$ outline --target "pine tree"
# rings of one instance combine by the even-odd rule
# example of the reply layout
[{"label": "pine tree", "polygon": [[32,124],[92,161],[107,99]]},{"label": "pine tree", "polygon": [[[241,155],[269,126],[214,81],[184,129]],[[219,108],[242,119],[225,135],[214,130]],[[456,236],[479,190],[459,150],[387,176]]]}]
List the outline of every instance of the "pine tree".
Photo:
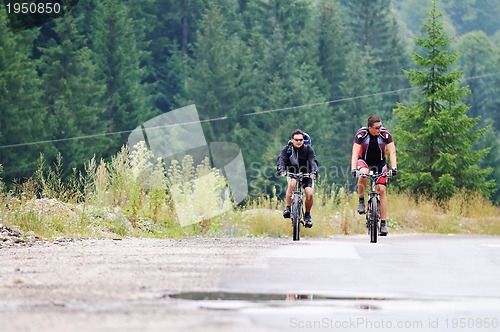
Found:
[{"label": "pine tree", "polygon": [[459,88],[460,72],[450,70],[450,66],[457,60],[457,54],[449,52],[450,39],[443,33],[443,25],[440,21],[442,14],[438,12],[436,2],[433,0],[433,6],[424,25],[427,34],[424,39],[416,38],[417,44],[421,46],[426,54],[420,55],[414,52],[414,60],[419,69],[406,71],[412,85],[420,89],[420,99],[410,107],[399,104],[395,111],[399,122],[396,132],[399,164],[402,171],[399,182],[402,188],[407,189],[419,195],[429,195],[441,201],[447,200],[462,188],[470,192],[479,191],[486,195],[490,194],[495,182],[485,180],[492,169],[479,169],[478,164],[488,153],[488,149],[474,150],[473,146],[488,128],[476,129],[478,118],[469,118],[466,114],[468,107],[461,101],[470,91],[465,87]]},{"label": "pine tree", "polygon": [[466,1],[462,0],[445,0],[443,3],[443,8],[448,14],[459,34],[464,34],[469,32],[481,30],[488,35],[493,35],[498,29],[498,18],[500,14],[500,3],[496,0],[483,0],[479,1],[475,0],[470,0]]},{"label": "pine tree", "polygon": [[499,76],[494,74],[499,72],[498,51],[496,47],[482,31],[475,31],[466,34],[460,37],[456,49],[461,55],[458,62],[458,68],[462,69],[466,78],[465,82],[471,90],[471,94],[465,99],[467,103],[471,105],[469,112],[469,116],[479,116],[481,125],[491,124],[492,128],[488,131],[477,145],[479,147],[486,148],[490,148],[491,152],[480,164],[482,168],[490,167],[495,168],[489,178],[496,180],[496,188],[495,192],[492,196],[492,200],[498,204],[500,200],[500,140],[493,138],[497,137],[500,130],[500,104],[497,97],[500,90]]},{"label": "pine tree", "polygon": [[140,43],[141,49],[149,52],[151,56],[141,60],[141,64],[146,67],[146,76],[144,81],[151,85],[152,89],[151,94],[154,100],[154,107],[161,112],[165,112],[187,105],[177,103],[175,97],[182,90],[187,74],[183,56],[192,56],[194,42],[202,20],[202,15],[208,6],[207,0],[187,0],[183,1],[167,0],[127,0],[127,5],[135,26],[135,32],[139,32],[138,38],[145,39]]},{"label": "pine tree", "polygon": [[342,13],[342,7],[333,2],[322,2],[318,7],[318,14],[317,19],[318,25],[317,30],[319,61],[318,65],[320,66],[322,75],[327,83],[327,94],[329,100],[339,99],[345,97],[349,97],[342,94],[341,84],[345,83],[350,75],[347,69],[352,47],[352,39],[346,28]]},{"label": "pine tree", "polygon": [[459,38],[456,49],[460,53],[460,57],[457,62],[457,66],[463,73],[466,79],[466,84],[468,84],[471,94],[466,97],[465,102],[470,105],[469,115],[473,117],[480,116],[482,121],[486,121],[489,113],[494,106],[497,96],[493,82],[493,77],[489,75],[496,72],[495,61],[497,54],[492,44],[484,32],[475,31],[475,32],[468,33]]},{"label": "pine tree", "polygon": [[[357,130],[362,126],[366,126],[366,121],[369,116],[374,115],[380,116],[384,122],[387,120],[386,113],[379,107],[382,103],[382,98],[377,94],[379,90],[374,67],[372,60],[368,53],[358,52],[352,51],[346,69],[350,74],[345,81],[341,83],[341,94],[347,98],[343,102],[331,105],[335,108],[336,121],[338,128],[330,130],[331,140],[336,141],[335,145],[339,147],[345,153],[336,154],[336,165],[344,165],[349,164],[350,153],[352,149],[352,140]],[[351,139],[344,139],[347,137]]]},{"label": "pine tree", "polygon": [[42,94],[42,87],[29,51],[30,46],[36,35],[31,31],[22,31],[13,35],[8,26],[5,11],[0,10],[0,162],[3,166],[3,177],[5,182],[9,184],[12,180],[31,176],[36,169],[36,165],[39,154],[49,151],[49,146],[45,144],[30,144],[37,142],[41,142],[47,139],[44,123],[46,116],[46,108],[39,102]]},{"label": "pine tree", "polygon": [[[494,128],[497,133],[500,132],[500,102],[499,98],[495,98],[492,107],[492,112],[490,112],[489,117],[492,119]],[[498,96],[500,93],[500,75],[494,75],[493,80],[494,96]],[[500,70],[500,56],[497,56],[495,63],[496,72],[498,73]],[[498,44],[496,49],[497,55],[500,54]]]},{"label": "pine tree", "polygon": [[49,23],[52,27],[50,35],[53,37],[39,50],[41,54],[40,67],[45,88],[43,100],[47,105],[49,116],[46,123],[50,130],[50,138],[56,141],[62,140],[55,144],[62,156],[68,168],[82,167],[85,162],[95,156],[99,157],[105,146],[109,143],[109,139],[97,136],[91,139],[85,136],[105,134],[106,125],[101,119],[104,108],[102,103],[103,87],[97,81],[96,66],[91,62],[92,52],[85,45],[85,38],[77,31],[75,18],[70,14],[58,19],[57,24]]},{"label": "pine tree", "polygon": [[275,33],[275,27],[279,24],[284,39],[288,41],[293,48],[297,38],[306,27],[310,14],[310,4],[303,0],[257,0],[249,2],[246,6],[246,16],[251,22],[251,31],[258,31],[268,38]]},{"label": "pine tree", "polygon": [[[408,68],[409,64],[407,62],[408,56],[405,45],[403,41],[403,36],[399,33],[400,27],[391,10],[392,3],[391,0],[351,0],[347,1],[342,1],[347,8],[350,19],[349,25],[354,37],[355,42],[370,60],[375,72],[373,73],[378,85],[378,92],[386,92],[399,90],[409,87],[401,68]],[[401,100],[402,94],[391,93],[391,94],[382,95],[379,106],[378,114],[385,119],[388,120],[392,115],[390,111],[394,106],[395,102]]]},{"label": "pine tree", "polygon": [[[237,69],[240,61],[238,55],[239,49],[242,45],[238,36],[230,33],[221,10],[217,5],[209,7],[203,17],[193,49],[193,58],[189,60],[190,67],[185,84],[184,94],[178,98],[178,102],[186,104],[195,103],[202,120],[220,119],[225,117],[232,118],[236,117],[238,111],[235,106],[239,99],[238,80],[239,73]],[[226,119],[219,121],[212,121],[208,124],[208,128],[211,133],[211,139],[223,140],[235,125]]]},{"label": "pine tree", "polygon": [[113,136],[113,144],[109,145],[108,154],[114,154],[126,141],[128,132],[155,116],[150,95],[150,88],[144,82],[147,72],[143,64],[143,58],[150,56],[147,52],[138,48],[137,34],[134,30],[135,24],[130,16],[128,7],[119,0],[104,0],[96,4],[95,17],[96,22],[91,36],[93,40],[92,49],[96,55],[96,61],[101,81],[105,87],[104,99],[105,109],[103,120],[107,125],[107,132],[112,133],[120,132],[124,134]]}]

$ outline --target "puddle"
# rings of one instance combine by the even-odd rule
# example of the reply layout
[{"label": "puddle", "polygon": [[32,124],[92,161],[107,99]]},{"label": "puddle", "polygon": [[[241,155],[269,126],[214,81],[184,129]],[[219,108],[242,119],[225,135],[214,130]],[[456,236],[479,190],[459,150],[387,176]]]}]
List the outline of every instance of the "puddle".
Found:
[{"label": "puddle", "polygon": [[307,294],[303,293],[299,294],[273,293],[249,293],[227,292],[185,292],[183,293],[165,295],[170,298],[196,301],[221,302],[229,301],[255,303],[267,303],[271,304],[284,303],[290,301],[302,301],[299,303],[313,302],[317,304],[329,302],[331,305],[333,302],[340,303],[347,303],[359,309],[373,310],[379,308],[374,305],[374,301],[384,301],[389,299],[377,297],[346,297],[330,296],[322,294]]},{"label": "puddle", "polygon": [[189,300],[206,301],[252,301],[250,302],[259,301],[278,301],[290,299],[298,299],[302,300],[315,299],[313,298],[319,299],[317,296],[305,294],[282,294],[260,293],[244,293],[222,292],[184,292],[186,293],[181,293],[169,295],[169,297],[173,298]]},{"label": "puddle", "polygon": [[304,293],[260,293],[220,291],[203,292],[163,293],[163,298],[176,299],[173,305],[213,312],[228,313],[232,315],[242,315],[258,325],[272,326],[281,331],[285,327],[302,327],[317,326],[333,328],[331,324],[347,324],[363,322],[374,323],[386,321],[393,322],[421,322],[425,323],[432,322],[429,315],[434,315],[443,321],[447,321],[448,317],[460,316],[473,318],[477,315],[492,317],[498,317],[500,302],[500,298],[456,297],[439,298],[403,296],[392,294],[387,296],[371,294],[337,294],[325,292]]}]

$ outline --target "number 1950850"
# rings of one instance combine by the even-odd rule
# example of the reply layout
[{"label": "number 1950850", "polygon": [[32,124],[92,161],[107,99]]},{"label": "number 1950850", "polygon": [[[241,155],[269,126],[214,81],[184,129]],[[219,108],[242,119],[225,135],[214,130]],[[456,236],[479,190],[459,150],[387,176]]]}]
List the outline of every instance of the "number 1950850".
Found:
[{"label": "number 1950850", "polygon": [[5,5],[8,14],[57,14],[61,13],[62,9],[61,4],[57,3],[52,3],[48,2],[46,3],[31,3],[27,2],[11,3],[7,2]]}]

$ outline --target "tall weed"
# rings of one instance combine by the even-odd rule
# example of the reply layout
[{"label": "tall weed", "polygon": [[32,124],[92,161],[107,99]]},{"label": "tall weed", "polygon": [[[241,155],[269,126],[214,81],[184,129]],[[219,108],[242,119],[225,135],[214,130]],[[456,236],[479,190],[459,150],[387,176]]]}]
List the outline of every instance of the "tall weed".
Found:
[{"label": "tall weed", "polygon": [[[116,237],[135,236],[158,237],[209,236],[257,236],[290,237],[292,232],[290,219],[284,219],[281,214],[285,204],[277,195],[275,187],[271,195],[249,198],[238,208],[233,207],[226,180],[218,170],[211,167],[208,158],[196,166],[189,155],[179,161],[173,161],[168,168],[141,141],[131,152],[125,145],[110,162],[91,160],[85,165],[83,173],[75,170],[64,181],[62,156],[58,156],[53,166],[47,166],[42,155],[39,160],[39,165],[33,177],[21,183],[16,183],[12,192],[4,193],[4,186],[0,177],[0,222],[43,237]],[[390,232],[473,233],[500,235],[500,208],[477,194],[459,192],[445,203],[419,197],[418,202],[410,194],[389,190],[388,224]],[[325,186],[320,181],[315,188],[314,205],[312,211],[313,229],[303,229],[303,237],[325,237],[341,234],[362,234],[366,232],[365,217],[356,213],[357,195],[340,186]]]}]

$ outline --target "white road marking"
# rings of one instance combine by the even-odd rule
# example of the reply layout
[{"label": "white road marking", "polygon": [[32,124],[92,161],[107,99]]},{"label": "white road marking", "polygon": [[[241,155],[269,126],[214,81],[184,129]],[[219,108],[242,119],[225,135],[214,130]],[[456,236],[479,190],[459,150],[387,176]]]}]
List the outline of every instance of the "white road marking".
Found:
[{"label": "white road marking", "polygon": [[480,244],[480,246],[484,247],[495,248],[500,248],[500,244]]},{"label": "white road marking", "polygon": [[302,243],[295,245],[292,244],[267,253],[265,256],[271,258],[287,258],[310,259],[318,258],[329,259],[361,259],[361,258],[354,247],[360,243],[349,242],[319,241],[302,241]]}]

